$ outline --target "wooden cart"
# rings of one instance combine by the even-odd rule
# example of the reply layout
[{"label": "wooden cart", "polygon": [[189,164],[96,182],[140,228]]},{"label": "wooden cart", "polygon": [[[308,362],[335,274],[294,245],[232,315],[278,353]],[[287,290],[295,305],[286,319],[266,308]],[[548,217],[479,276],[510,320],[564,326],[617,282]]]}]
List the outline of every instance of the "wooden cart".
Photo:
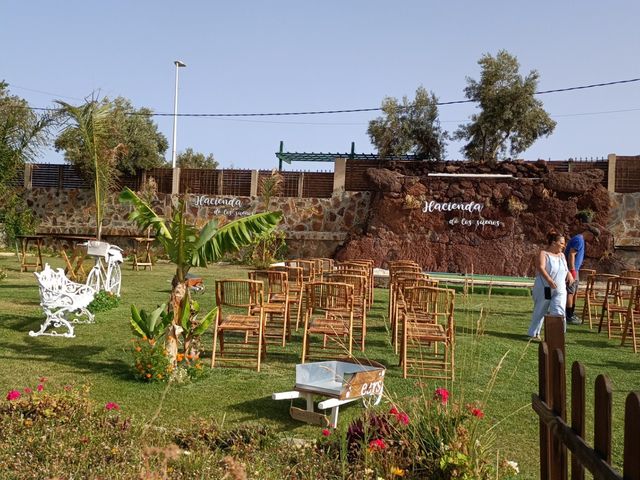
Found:
[{"label": "wooden cart", "polygon": [[[304,398],[308,404],[306,410],[291,406],[290,413],[292,418],[308,423],[335,428],[337,426],[339,406],[362,398],[364,405],[372,404],[377,405],[382,398],[385,372],[385,367],[377,362],[353,359],[342,359],[335,361],[316,362],[296,365],[296,381],[294,390],[272,394],[272,399],[277,400]],[[318,410],[332,410],[329,419],[325,414],[315,411],[313,399],[314,395],[328,397],[328,399],[318,402]]]}]

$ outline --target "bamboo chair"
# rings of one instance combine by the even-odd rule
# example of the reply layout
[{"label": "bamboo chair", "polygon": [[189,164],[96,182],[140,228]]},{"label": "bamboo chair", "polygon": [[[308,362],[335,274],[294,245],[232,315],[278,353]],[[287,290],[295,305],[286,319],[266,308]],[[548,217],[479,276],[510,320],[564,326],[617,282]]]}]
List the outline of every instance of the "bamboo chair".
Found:
[{"label": "bamboo chair", "polygon": [[284,347],[291,336],[290,319],[290,310],[288,274],[285,272],[273,270],[255,270],[248,273],[249,279],[262,282],[264,294],[264,302],[262,306],[266,321],[265,339],[273,339],[277,339],[280,344]]},{"label": "bamboo chair", "polygon": [[301,267],[303,270],[303,282],[305,283],[317,280],[316,267],[314,260],[296,259],[294,260],[287,260],[284,262],[286,266],[293,267]]},{"label": "bamboo chair", "polygon": [[296,305],[295,311],[296,319],[295,327],[298,332],[300,321],[302,317],[302,311],[304,288],[303,271],[302,267],[276,266],[270,269],[273,270],[287,273],[288,281],[289,305],[289,312],[292,312],[292,304]]},{"label": "bamboo chair", "polygon": [[367,301],[368,285],[368,281],[367,277],[360,275],[337,273],[332,273],[325,276],[325,281],[336,283],[345,283],[353,286],[354,305],[353,324],[353,334],[354,342],[359,343],[361,352],[365,352],[365,342],[367,330],[367,314],[368,306]]},{"label": "bamboo chair", "polygon": [[628,298],[626,311],[622,315],[624,323],[621,342],[621,346],[625,345],[627,338],[631,338],[634,353],[638,353],[638,331],[640,328],[640,284],[633,282],[636,284],[631,287]]},{"label": "bamboo chair", "polygon": [[[302,355],[301,362],[305,363],[308,358],[335,359],[347,356],[352,357],[353,331],[354,301],[353,285],[320,281],[308,283],[306,287],[306,306],[304,326]],[[322,336],[322,350],[317,354],[311,351],[312,337]]]},{"label": "bamboo chair", "polygon": [[589,328],[593,329],[593,317],[597,317],[599,309],[601,310],[606,297],[606,286],[609,279],[617,277],[616,275],[604,274],[596,274],[598,273],[588,276],[585,294],[585,298],[582,315],[583,320],[588,318],[589,324]]},{"label": "bamboo chair", "polygon": [[454,359],[455,341],[454,308],[455,293],[453,290],[430,287],[410,287],[403,301],[407,303],[403,315],[403,321],[401,355],[400,361],[403,369],[403,378],[414,377],[455,380],[455,363]]},{"label": "bamboo chair", "polygon": [[[576,292],[575,301],[576,310],[578,301],[578,300],[582,300],[584,308],[584,303],[586,296],[586,288],[588,279],[590,275],[594,275],[597,273],[596,270],[590,269],[579,269],[579,279],[581,279],[578,291]],[[583,323],[585,320],[583,317],[582,319]]]},{"label": "bamboo chair", "polygon": [[308,260],[312,260],[315,264],[316,280],[322,279],[323,274],[333,272],[334,260],[329,258],[309,258]]},{"label": "bamboo chair", "polygon": [[398,275],[405,273],[409,274],[413,273],[418,274],[422,273],[420,266],[416,264],[400,263],[395,262],[389,265],[389,294],[388,317],[392,322],[394,313],[396,292],[395,293],[396,283],[396,279]]},{"label": "bamboo chair", "polygon": [[368,308],[369,308],[373,305],[374,297],[374,274],[373,270],[375,264],[373,260],[369,259],[360,259],[356,260],[351,260],[340,263],[348,268],[348,266],[363,267],[367,268],[365,273],[368,280],[368,296],[367,294]]},{"label": "bamboo chair", "polygon": [[263,310],[263,286],[261,282],[243,279],[229,279],[215,281],[217,310],[214,328],[211,367],[215,367],[218,343],[219,341],[219,350],[218,361],[233,362],[234,358],[236,364],[244,364],[256,362],[257,371],[260,372],[261,364],[266,355],[266,346],[264,334],[265,328],[265,318]]},{"label": "bamboo chair", "polygon": [[640,278],[640,270],[624,270],[626,271],[622,271],[620,276],[622,277],[631,278]]},{"label": "bamboo chair", "polygon": [[396,354],[398,354],[398,333],[401,320],[400,310],[403,304],[398,300],[402,298],[405,288],[419,286],[438,287],[438,281],[430,279],[426,273],[410,272],[395,273],[393,282],[390,288],[389,302],[390,306],[389,311],[389,315],[391,327],[391,343]]},{"label": "bamboo chair", "polygon": [[603,302],[598,331],[599,334],[603,327],[603,323],[606,322],[608,338],[612,338],[616,337],[621,338],[624,330],[624,316],[628,308],[628,303],[631,296],[632,287],[640,284],[640,279],[628,277],[614,277],[608,279],[604,302]]},{"label": "bamboo chair", "polygon": [[361,263],[349,262],[343,262],[335,265],[332,273],[336,273],[348,275],[356,275],[365,277],[367,285],[366,284],[365,295],[366,301],[365,305],[367,309],[370,309],[371,303],[371,291],[372,275],[371,270],[368,266]]}]

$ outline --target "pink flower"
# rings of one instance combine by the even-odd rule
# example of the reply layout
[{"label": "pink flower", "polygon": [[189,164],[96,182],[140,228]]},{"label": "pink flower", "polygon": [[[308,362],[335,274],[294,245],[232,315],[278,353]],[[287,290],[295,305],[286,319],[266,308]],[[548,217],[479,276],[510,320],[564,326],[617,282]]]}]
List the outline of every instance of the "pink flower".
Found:
[{"label": "pink flower", "polygon": [[484,417],[484,414],[482,410],[478,408],[472,408],[471,410],[471,414],[479,419]]},{"label": "pink flower", "polygon": [[386,445],[383,439],[376,439],[369,442],[369,449],[372,450],[382,450],[386,448]]},{"label": "pink flower", "polygon": [[28,387],[25,387],[23,390],[25,394],[30,394],[32,393],[32,389]]},{"label": "pink flower", "polygon": [[404,412],[400,412],[396,417],[399,422],[405,425],[408,425],[410,420],[409,421],[409,416]]},{"label": "pink flower", "polygon": [[10,390],[12,391],[9,391],[6,397],[6,398],[8,401],[12,401],[17,399],[20,398],[21,394],[19,391],[15,390]]},{"label": "pink flower", "polygon": [[389,413],[393,415],[398,415],[399,412],[397,408],[395,406],[391,408]]},{"label": "pink flower", "polygon": [[448,390],[444,388],[437,388],[434,393],[434,398],[439,401],[444,405],[448,402],[449,394]]},{"label": "pink flower", "polygon": [[39,392],[43,391],[44,387],[43,384],[38,384],[36,388],[37,391]]},{"label": "pink flower", "polygon": [[326,437],[327,437],[331,434],[330,430],[325,428],[325,429],[322,430],[322,435]]},{"label": "pink flower", "polygon": [[105,405],[105,409],[108,410],[120,410],[120,405],[114,402],[109,402]]}]

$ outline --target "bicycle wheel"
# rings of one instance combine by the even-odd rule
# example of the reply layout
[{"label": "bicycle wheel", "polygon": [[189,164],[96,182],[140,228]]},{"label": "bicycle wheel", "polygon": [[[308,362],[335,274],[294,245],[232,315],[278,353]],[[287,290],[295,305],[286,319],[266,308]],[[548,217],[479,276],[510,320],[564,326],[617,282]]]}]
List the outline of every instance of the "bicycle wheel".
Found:
[{"label": "bicycle wheel", "polygon": [[99,291],[101,286],[100,275],[100,270],[98,264],[90,270],[85,283],[86,285],[91,287],[97,292]]},{"label": "bicycle wheel", "polygon": [[120,297],[121,281],[121,271],[120,266],[118,262],[114,262],[111,266],[111,269],[108,281],[108,286],[107,291]]}]

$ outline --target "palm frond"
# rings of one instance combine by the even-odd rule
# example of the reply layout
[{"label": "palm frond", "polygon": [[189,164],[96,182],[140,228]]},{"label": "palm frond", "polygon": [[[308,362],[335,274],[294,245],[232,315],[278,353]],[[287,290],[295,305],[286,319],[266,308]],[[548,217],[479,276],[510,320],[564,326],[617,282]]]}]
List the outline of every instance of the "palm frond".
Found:
[{"label": "palm frond", "polygon": [[120,203],[129,203],[133,205],[134,209],[129,215],[129,219],[135,222],[142,230],[150,227],[154,229],[157,237],[163,237],[169,240],[172,240],[172,235],[166,224],[165,218],[161,217],[143,200],[134,192],[126,186],[119,196]]},{"label": "palm frond", "polygon": [[251,244],[254,239],[273,230],[280,220],[282,216],[282,212],[265,212],[238,219],[227,224],[217,230],[210,240],[205,243],[198,249],[197,254],[193,255],[191,262],[192,266],[205,266],[209,263],[218,261],[227,253]]}]

